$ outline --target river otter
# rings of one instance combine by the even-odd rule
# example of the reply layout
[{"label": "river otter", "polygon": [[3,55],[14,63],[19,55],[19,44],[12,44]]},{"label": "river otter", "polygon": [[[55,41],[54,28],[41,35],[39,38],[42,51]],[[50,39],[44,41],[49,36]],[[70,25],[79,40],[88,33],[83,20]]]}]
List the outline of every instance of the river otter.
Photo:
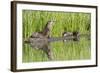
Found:
[{"label": "river otter", "polygon": [[23,42],[30,44],[32,48],[34,48],[42,50],[47,54],[48,58],[48,59],[52,60],[52,58],[51,49],[49,45],[48,38],[50,38],[50,32],[52,28],[53,24],[54,21],[48,21],[44,28],[41,32],[33,32],[31,36],[26,40]]},{"label": "river otter", "polygon": [[55,21],[48,21],[43,30],[39,32],[33,32],[31,36],[31,37],[35,38],[33,37],[37,38],[35,37],[40,38],[45,38],[43,37],[49,38],[50,36],[50,31],[52,30],[53,22]]},{"label": "river otter", "polygon": [[[78,41],[79,39],[78,35],[79,37],[79,32],[75,31],[76,32],[63,32],[62,35],[64,37],[68,37],[73,36],[73,38],[74,36],[73,41]],[[63,42],[66,42],[68,40],[63,40]]]}]

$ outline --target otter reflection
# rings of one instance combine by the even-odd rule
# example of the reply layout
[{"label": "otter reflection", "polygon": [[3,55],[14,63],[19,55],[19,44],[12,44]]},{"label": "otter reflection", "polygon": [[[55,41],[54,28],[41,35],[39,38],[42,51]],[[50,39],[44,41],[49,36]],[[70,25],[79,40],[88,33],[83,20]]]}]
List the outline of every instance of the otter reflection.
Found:
[{"label": "otter reflection", "polygon": [[32,48],[34,48],[42,50],[47,54],[49,60],[52,60],[53,58],[51,50],[50,45],[49,43],[57,41],[67,40],[71,40],[75,39],[75,36],[71,36],[67,37],[69,36],[65,37],[51,37],[47,38],[49,37],[44,37],[45,36],[41,35],[42,37],[32,37],[30,36],[26,41],[25,39],[25,43],[30,44]]}]

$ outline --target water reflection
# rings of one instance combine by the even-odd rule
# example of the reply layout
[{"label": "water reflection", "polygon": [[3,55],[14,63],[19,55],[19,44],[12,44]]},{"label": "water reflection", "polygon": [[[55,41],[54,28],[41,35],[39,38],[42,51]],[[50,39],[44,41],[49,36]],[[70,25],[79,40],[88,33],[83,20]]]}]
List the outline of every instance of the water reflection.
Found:
[{"label": "water reflection", "polygon": [[[47,61],[54,60],[52,61],[56,60],[54,61],[59,60],[70,60],[85,59],[90,59],[90,57],[91,53],[90,55],[91,49],[90,50],[91,43],[89,42],[91,42],[88,38],[91,36],[86,34],[80,34],[82,35],[74,36],[58,37],[44,38],[46,37],[40,38],[33,38],[29,37],[26,41],[25,39],[25,43],[29,44],[24,46],[25,50],[25,51],[29,51],[30,52],[26,54],[24,51],[24,55],[27,56],[23,58],[25,59],[26,58],[28,62],[39,61]],[[66,42],[62,41],[65,40],[66,40]],[[77,39],[79,40],[74,40]]]}]

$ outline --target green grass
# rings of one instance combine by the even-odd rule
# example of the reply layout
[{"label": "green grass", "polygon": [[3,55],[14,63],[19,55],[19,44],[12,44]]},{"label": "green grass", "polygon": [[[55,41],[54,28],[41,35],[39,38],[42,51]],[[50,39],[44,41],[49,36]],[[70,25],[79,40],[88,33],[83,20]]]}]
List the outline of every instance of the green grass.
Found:
[{"label": "green grass", "polygon": [[[79,31],[81,34],[90,33],[90,28],[88,31],[87,28],[90,27],[91,22],[90,17],[91,19],[91,14],[87,13],[78,13],[72,12],[74,13],[68,12],[58,12],[42,11],[37,11],[27,10],[23,10],[22,14],[23,18],[22,16],[23,24],[23,38],[28,38],[32,33],[33,32],[37,32],[42,30],[47,22],[50,20],[56,20],[56,22],[54,24],[53,28],[51,32],[51,36],[56,37],[61,37],[63,32],[65,31],[63,30],[69,31],[67,32]],[[90,40],[88,40],[85,38],[81,38],[79,42],[75,42],[71,41],[64,43],[61,41],[57,42],[53,42],[50,44],[52,48],[50,49],[52,49],[53,57],[55,61],[58,60],[79,60],[90,59],[91,57],[91,51],[90,47],[91,45]],[[23,53],[22,58],[23,56],[22,61],[25,62],[34,62],[45,61],[49,61],[46,55],[43,51],[39,50],[36,50],[31,47],[30,46],[30,45],[23,44]]]}]

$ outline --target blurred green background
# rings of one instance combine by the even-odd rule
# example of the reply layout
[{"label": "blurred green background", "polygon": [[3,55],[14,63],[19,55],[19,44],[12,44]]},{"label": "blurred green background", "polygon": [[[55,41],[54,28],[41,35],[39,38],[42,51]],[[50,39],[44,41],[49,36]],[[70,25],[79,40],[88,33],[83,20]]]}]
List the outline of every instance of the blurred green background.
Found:
[{"label": "blurred green background", "polygon": [[[62,12],[46,11],[39,11],[27,10],[23,10],[22,13],[23,29],[23,38],[28,38],[32,33],[33,32],[37,32],[43,30],[43,29],[48,21],[51,20],[56,20],[56,22],[55,22],[52,30],[51,31],[51,36],[54,37],[61,37],[63,32],[65,31],[68,32],[79,31],[81,35],[82,34],[86,34],[85,33],[89,34],[90,33],[91,25],[90,27],[91,23],[91,14],[89,13],[67,12]],[[50,43],[53,55],[54,61],[67,60],[81,60],[90,59],[91,57],[91,40],[87,40],[84,36],[84,38],[81,38],[79,42],[71,41],[69,41],[65,43],[62,41],[54,42]],[[47,56],[44,52],[40,50],[36,50],[31,47],[29,46],[31,45],[23,44],[23,50],[22,61],[27,63],[30,62],[34,62],[49,61]]]}]

